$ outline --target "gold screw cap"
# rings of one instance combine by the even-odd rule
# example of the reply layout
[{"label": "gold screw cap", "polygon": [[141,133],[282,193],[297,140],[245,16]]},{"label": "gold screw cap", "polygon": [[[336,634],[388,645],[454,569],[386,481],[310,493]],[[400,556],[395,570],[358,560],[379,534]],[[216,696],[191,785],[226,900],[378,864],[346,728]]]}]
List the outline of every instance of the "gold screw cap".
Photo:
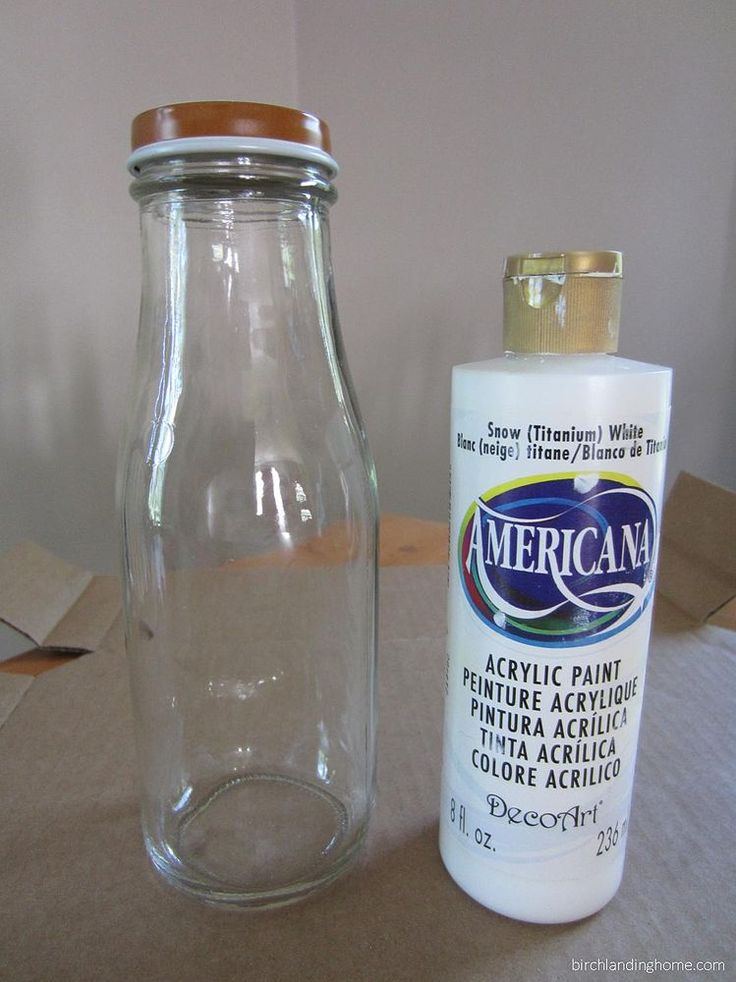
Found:
[{"label": "gold screw cap", "polygon": [[507,257],[504,274],[504,350],[520,353],[609,353],[617,351],[622,282],[622,253],[610,251],[584,252],[564,252],[517,255]]}]

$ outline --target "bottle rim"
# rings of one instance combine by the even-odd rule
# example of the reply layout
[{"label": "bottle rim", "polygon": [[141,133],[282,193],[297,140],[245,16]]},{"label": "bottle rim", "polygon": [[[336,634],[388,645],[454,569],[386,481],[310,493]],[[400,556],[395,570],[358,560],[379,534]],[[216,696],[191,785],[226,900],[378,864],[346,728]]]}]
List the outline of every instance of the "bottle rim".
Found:
[{"label": "bottle rim", "polygon": [[222,154],[247,157],[255,155],[291,159],[319,165],[326,170],[329,179],[336,177],[339,171],[338,164],[332,156],[322,149],[291,141],[254,137],[247,138],[216,136],[171,139],[143,145],[133,151],[127,161],[127,169],[134,178],[139,176],[143,165],[154,160],[212,154]]}]

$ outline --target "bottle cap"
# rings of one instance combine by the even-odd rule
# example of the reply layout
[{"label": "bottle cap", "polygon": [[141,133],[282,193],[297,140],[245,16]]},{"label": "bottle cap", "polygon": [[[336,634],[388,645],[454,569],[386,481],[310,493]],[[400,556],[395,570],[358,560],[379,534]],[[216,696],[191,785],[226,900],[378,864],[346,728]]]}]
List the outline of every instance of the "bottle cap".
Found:
[{"label": "bottle cap", "polygon": [[610,251],[572,251],[566,252],[517,255],[507,257],[504,274],[504,345],[506,350],[521,353],[608,353],[617,351],[622,281],[622,253]]},{"label": "bottle cap", "polygon": [[331,142],[328,125],[317,116],[282,106],[243,102],[209,101],[166,105],[145,111],[133,119],[131,135],[132,154],[128,162],[128,169],[136,175],[142,161],[178,154],[221,152],[246,154],[261,153],[315,162],[327,167],[333,177],[337,172],[337,165],[331,154]]}]

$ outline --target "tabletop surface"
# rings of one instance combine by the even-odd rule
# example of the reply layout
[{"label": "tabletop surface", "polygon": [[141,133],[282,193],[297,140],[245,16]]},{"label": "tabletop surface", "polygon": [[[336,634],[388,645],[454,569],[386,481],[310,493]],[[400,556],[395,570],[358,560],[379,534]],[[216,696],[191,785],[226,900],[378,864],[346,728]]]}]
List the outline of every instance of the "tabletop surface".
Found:
[{"label": "tabletop surface", "polygon": [[[45,979],[105,982],[141,978],[149,982],[220,980],[355,982],[508,982],[581,978],[648,979],[655,963],[723,961],[723,970],[667,971],[670,978],[734,978],[733,912],[736,908],[736,866],[733,848],[736,719],[732,694],[736,685],[736,633],[713,625],[697,625],[667,601],[658,601],[649,663],[626,869],[619,893],[600,914],[574,924],[540,927],[507,920],[476,904],[456,887],[442,866],[437,847],[445,635],[445,528],[438,526],[436,565],[413,564],[420,552],[396,547],[403,564],[381,569],[377,806],[362,863],[327,890],[303,903],[277,911],[237,914],[198,904],[166,887],[149,868],[140,834],[127,671],[119,634],[99,651],[79,657],[37,677],[0,675],[0,703],[5,689],[15,703],[0,731],[0,975],[17,982]],[[594,974],[579,968],[595,961]]]},{"label": "tabletop surface", "polygon": [[[381,515],[380,526],[379,553],[381,566],[404,566],[445,564],[447,560],[448,536],[448,524],[390,513]],[[67,663],[76,656],[52,649],[34,648],[5,661],[0,661],[0,672],[36,676]]]}]

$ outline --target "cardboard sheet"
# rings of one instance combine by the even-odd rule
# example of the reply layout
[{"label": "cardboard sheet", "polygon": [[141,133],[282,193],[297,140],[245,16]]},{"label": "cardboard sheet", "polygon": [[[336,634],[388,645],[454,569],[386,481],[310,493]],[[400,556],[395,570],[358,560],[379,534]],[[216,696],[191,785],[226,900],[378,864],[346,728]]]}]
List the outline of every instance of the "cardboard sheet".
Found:
[{"label": "cardboard sheet", "polygon": [[0,728],[11,714],[33,681],[31,677],[25,676],[11,675],[0,673]]},{"label": "cardboard sheet", "polygon": [[[667,978],[736,978],[736,863],[732,841],[736,813],[736,632],[703,621],[716,609],[722,618],[736,592],[736,496],[686,475],[677,484],[667,508],[660,566],[660,587],[648,672],[626,871],[620,892],[600,914],[576,924],[543,928],[511,921],[486,911],[458,889],[443,869],[437,848],[447,572],[443,566],[386,568],[381,571],[379,775],[377,807],[362,864],[326,891],[296,906],[272,912],[231,912],[202,905],[165,886],[148,865],[139,828],[132,725],[116,583],[67,565],[30,544],[0,562],[0,615],[39,643],[95,651],[35,679],[0,674],[0,978],[21,982],[36,980],[186,982],[190,980],[452,982],[649,978],[656,965],[682,961],[724,962],[723,970],[666,971]],[[226,572],[211,602],[225,604],[237,580]]]},{"label": "cardboard sheet", "polygon": [[0,559],[0,618],[33,641],[37,646],[62,650],[91,651],[99,647],[120,612],[120,590],[117,578],[110,576],[96,576],[66,562],[34,543],[24,541]]},{"label": "cardboard sheet", "polygon": [[[37,679],[0,733],[0,974],[12,980],[202,980],[392,980],[472,982],[573,979],[572,960],[724,960],[730,968],[724,974],[688,974],[688,978],[733,978],[736,967],[733,933],[736,887],[733,841],[736,729],[732,694],[736,685],[736,633],[710,626],[699,627],[667,602],[660,602],[651,654],[626,874],[619,894],[600,915],[567,927],[533,927],[495,916],[465,896],[444,872],[437,849],[446,570],[438,567],[383,570],[383,621],[380,666],[379,788],[377,809],[363,864],[323,893],[299,905],[270,913],[235,913],[201,905],[164,886],[147,865],[139,828],[125,658],[119,648],[84,656]],[[644,973],[599,972],[597,978],[646,978]]]},{"label": "cardboard sheet", "polygon": [[685,472],[681,472],[667,501],[662,527],[662,542],[657,584],[658,593],[702,623],[726,607],[736,595],[736,495],[731,491]]}]

